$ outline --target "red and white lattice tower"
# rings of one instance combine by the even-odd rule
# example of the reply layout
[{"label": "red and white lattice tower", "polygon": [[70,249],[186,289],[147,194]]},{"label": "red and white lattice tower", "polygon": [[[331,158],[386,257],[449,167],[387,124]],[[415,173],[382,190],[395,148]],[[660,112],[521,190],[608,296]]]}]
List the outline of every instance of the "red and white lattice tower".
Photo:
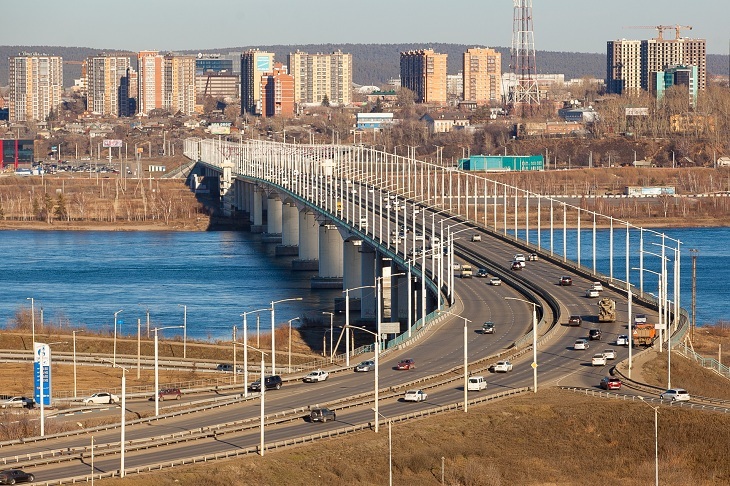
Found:
[{"label": "red and white lattice tower", "polygon": [[511,54],[511,66],[515,84],[511,89],[509,95],[509,102],[515,112],[530,112],[540,104],[539,90],[536,75],[536,61],[532,9],[532,0],[514,0],[513,31]]}]

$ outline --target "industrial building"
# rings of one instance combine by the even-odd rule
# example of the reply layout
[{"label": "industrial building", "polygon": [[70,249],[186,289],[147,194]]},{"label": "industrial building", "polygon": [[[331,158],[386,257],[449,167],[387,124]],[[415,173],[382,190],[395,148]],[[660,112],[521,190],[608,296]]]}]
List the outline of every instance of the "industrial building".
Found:
[{"label": "industrial building", "polygon": [[458,166],[459,170],[470,171],[491,171],[495,172],[516,171],[544,171],[544,159],[542,155],[534,156],[503,156],[481,155],[471,155],[470,157],[458,160]]}]

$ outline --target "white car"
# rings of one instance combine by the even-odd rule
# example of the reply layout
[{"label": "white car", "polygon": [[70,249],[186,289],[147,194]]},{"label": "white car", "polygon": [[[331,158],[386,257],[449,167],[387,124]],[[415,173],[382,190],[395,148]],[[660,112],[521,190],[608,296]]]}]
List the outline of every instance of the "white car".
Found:
[{"label": "white car", "polygon": [[619,346],[628,346],[629,344],[629,340],[628,335],[619,335],[616,340],[616,345]]},{"label": "white car", "polygon": [[602,354],[607,360],[616,358],[616,353],[614,349],[605,349]]},{"label": "white car", "polygon": [[637,324],[642,324],[647,322],[647,316],[644,314],[636,314],[634,318],[634,323]]},{"label": "white car", "polygon": [[593,282],[591,288],[599,292],[604,290],[603,286],[602,286],[601,282]]},{"label": "white car", "polygon": [[8,399],[0,402],[0,408],[32,408],[34,403],[33,399],[17,396]]},{"label": "white car", "polygon": [[607,364],[607,360],[603,353],[599,354],[595,354],[592,358],[591,365],[594,366],[604,366]]},{"label": "white car", "polygon": [[589,298],[599,297],[600,295],[599,291],[593,288],[590,288],[586,290],[585,295],[588,299]]},{"label": "white car", "polygon": [[84,398],[82,402],[85,404],[111,404],[115,403],[119,401],[119,397],[113,394],[106,392],[99,392],[101,393],[96,393],[86,398]]},{"label": "white car", "polygon": [[471,240],[473,242],[480,242],[481,240],[481,235],[477,234],[473,234]]},{"label": "white car", "polygon": [[483,390],[487,388],[487,382],[483,376],[472,376],[468,378],[467,387],[467,391],[479,391]]},{"label": "white car", "polygon": [[489,282],[490,285],[495,286],[500,286],[502,282],[500,278],[496,277],[492,277]]},{"label": "white car", "polygon": [[664,393],[660,394],[660,399],[664,400],[679,401],[690,401],[690,396],[686,390],[682,389],[668,389]]},{"label": "white car", "polygon": [[329,375],[327,371],[320,370],[316,370],[309,373],[303,379],[304,382],[317,382],[326,381]]},{"label": "white car", "polygon": [[589,345],[586,339],[579,339],[575,341],[573,348],[575,350],[584,350],[589,348]]},{"label": "white car", "polygon": [[409,390],[405,392],[404,401],[409,401],[414,402],[425,401],[427,398],[427,394],[422,390]]},{"label": "white car", "polygon": [[373,371],[375,368],[375,362],[371,360],[367,360],[360,363],[355,367],[354,371],[359,372],[366,372]]},{"label": "white car", "polygon": [[494,372],[508,372],[512,371],[513,367],[513,365],[508,361],[499,361],[490,368]]}]

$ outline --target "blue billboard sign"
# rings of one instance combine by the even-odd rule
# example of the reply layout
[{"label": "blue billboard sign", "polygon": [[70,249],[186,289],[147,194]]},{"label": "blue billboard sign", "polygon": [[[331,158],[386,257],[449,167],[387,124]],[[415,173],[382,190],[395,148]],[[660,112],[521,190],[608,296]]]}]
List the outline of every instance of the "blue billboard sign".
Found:
[{"label": "blue billboard sign", "polygon": [[43,343],[34,343],[34,402],[41,404],[41,391],[42,389],[43,403],[44,406],[50,406],[51,402],[50,398],[52,393],[51,386],[51,358],[50,345]]}]

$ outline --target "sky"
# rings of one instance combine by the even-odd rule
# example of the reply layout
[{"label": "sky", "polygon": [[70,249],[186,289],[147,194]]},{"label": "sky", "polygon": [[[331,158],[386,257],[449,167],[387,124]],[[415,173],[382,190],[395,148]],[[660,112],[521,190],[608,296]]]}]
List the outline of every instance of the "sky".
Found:
[{"label": "sky", "polygon": [[[104,0],[36,0],[32,2],[3,1],[0,14],[4,20],[0,28],[0,45],[71,46],[135,51],[144,50],[174,51],[289,44],[402,43],[450,43],[507,48],[511,43],[514,2],[509,0],[362,0],[358,2],[337,0],[277,0],[270,2],[259,0],[205,1],[197,0],[126,0],[119,2]],[[693,27],[693,31],[684,31],[682,36],[707,39],[708,54],[727,54],[730,42],[727,26],[730,15],[730,0],[718,0],[533,0],[534,37],[537,50],[604,53],[607,39],[648,39],[656,36],[656,29],[627,29],[628,26],[684,25]],[[674,38],[674,30],[665,32],[665,38]],[[35,15],[27,16],[31,4]]]}]

